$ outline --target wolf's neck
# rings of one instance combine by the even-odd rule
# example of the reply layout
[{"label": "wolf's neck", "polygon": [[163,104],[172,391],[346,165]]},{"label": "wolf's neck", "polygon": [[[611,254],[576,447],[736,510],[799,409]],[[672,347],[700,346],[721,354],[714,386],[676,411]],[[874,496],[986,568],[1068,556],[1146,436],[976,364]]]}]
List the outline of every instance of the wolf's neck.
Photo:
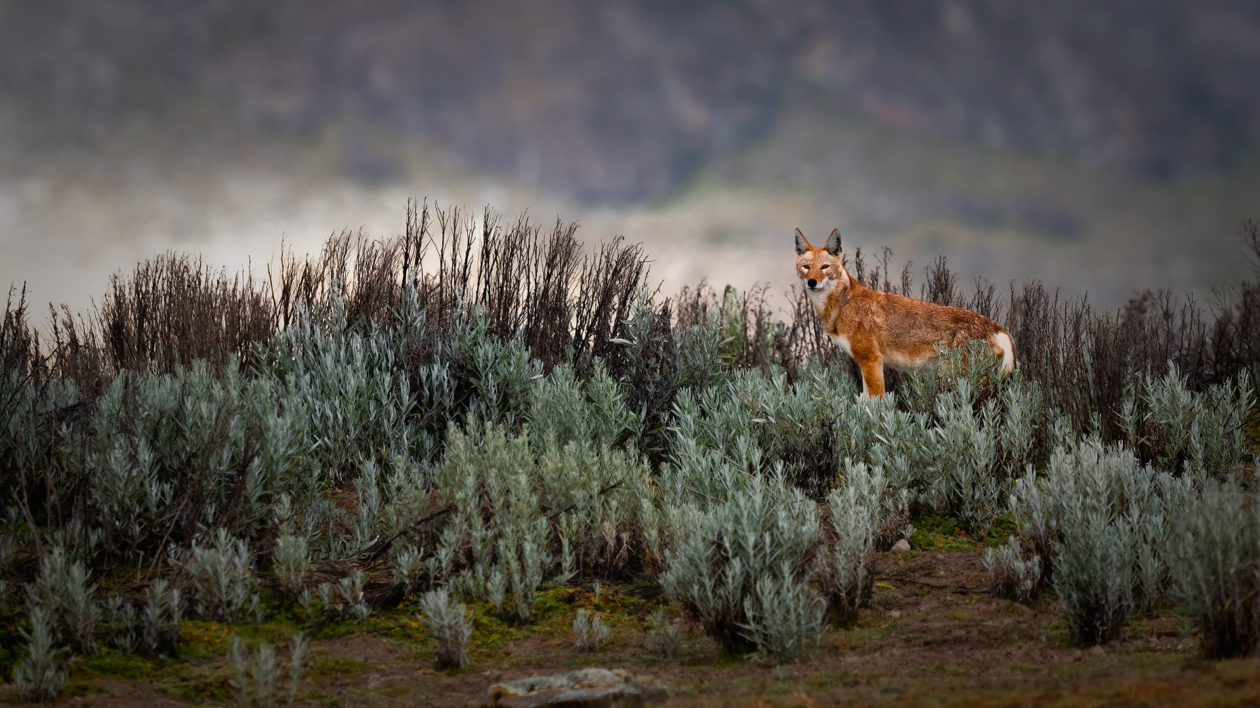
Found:
[{"label": "wolf's neck", "polygon": [[846,271],[842,277],[836,280],[836,284],[825,293],[819,294],[811,294],[811,300],[818,314],[822,316],[825,310],[837,311],[847,303],[858,289],[866,287],[850,277]]}]

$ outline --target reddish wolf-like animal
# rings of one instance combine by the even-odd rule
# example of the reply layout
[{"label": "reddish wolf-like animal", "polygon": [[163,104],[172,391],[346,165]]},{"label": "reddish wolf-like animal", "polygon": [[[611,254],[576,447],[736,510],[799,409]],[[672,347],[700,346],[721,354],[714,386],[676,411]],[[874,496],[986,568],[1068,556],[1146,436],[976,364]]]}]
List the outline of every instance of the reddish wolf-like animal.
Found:
[{"label": "reddish wolf-like animal", "polygon": [[962,308],[940,305],[871,289],[850,276],[842,263],[840,232],[834,229],[823,247],[813,247],[800,230],[795,230],[797,272],[828,336],[852,357],[861,369],[864,393],[869,396],[882,396],[884,392],[884,366],[907,369],[924,365],[936,359],[935,344],[961,348],[974,339],[984,340],[1001,361],[1000,370],[1008,373],[1014,369],[1014,345],[1009,333],[987,317]]}]

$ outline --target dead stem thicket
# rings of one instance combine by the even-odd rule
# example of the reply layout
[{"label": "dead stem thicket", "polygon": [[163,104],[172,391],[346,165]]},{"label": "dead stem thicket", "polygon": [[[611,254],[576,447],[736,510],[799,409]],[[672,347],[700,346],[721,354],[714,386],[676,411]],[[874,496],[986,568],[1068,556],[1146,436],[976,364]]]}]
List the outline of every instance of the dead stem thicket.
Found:
[{"label": "dead stem thicket", "polygon": [[[407,371],[432,360],[437,343],[464,324],[472,306],[486,319],[491,335],[521,343],[547,369],[568,360],[584,378],[600,360],[624,389],[643,426],[644,447],[660,459],[667,445],[661,436],[678,391],[705,383],[715,358],[728,368],[782,367],[793,382],[805,366],[851,366],[826,340],[803,294],[796,296],[784,322],[767,305],[767,286],[717,292],[703,284],[665,299],[652,284],[643,247],[615,239],[587,253],[576,238],[577,224],[558,222],[546,230],[522,217],[509,225],[488,209],[476,220],[458,209],[440,210],[409,202],[404,235],[379,241],[345,231],[330,237],[318,255],[302,257],[283,247],[276,266],[260,281],[247,270],[232,276],[190,256],[168,253],[140,264],[129,276],[115,275],[98,308],[77,317],[65,308],[51,310],[49,335],[42,341],[32,324],[25,290],[9,292],[0,333],[0,359],[6,376],[23,377],[40,390],[53,381],[74,380],[76,393],[56,409],[38,413],[53,422],[90,410],[103,388],[123,370],[167,372],[203,359],[215,370],[231,361],[248,371],[263,343],[292,324],[300,312],[326,312],[337,302],[344,311],[337,325],[351,331],[395,327],[408,289],[427,320],[423,337],[407,342]],[[1260,278],[1241,285],[1237,293],[1219,294],[1209,310],[1167,292],[1142,292],[1116,312],[1098,312],[1084,300],[1063,298],[1040,283],[1012,284],[1006,298],[982,281],[967,296],[942,258],[933,263],[917,293],[908,264],[894,280],[887,249],[873,268],[858,249],[851,272],[868,285],[974,310],[1003,322],[1015,338],[1021,375],[1039,385],[1047,407],[1063,412],[1077,431],[1093,430],[1112,440],[1121,434],[1117,415],[1127,390],[1141,374],[1161,374],[1171,361],[1193,389],[1228,381],[1260,360]],[[24,489],[32,506],[41,507],[38,476],[6,462],[2,475],[7,488]],[[721,338],[714,353],[690,338],[697,326],[715,319]],[[1260,260],[1256,223],[1243,224],[1243,244]],[[17,414],[16,388],[9,386],[0,399],[7,419]],[[59,505],[74,506],[79,500],[59,499]]]},{"label": "dead stem thicket", "polygon": [[[78,317],[64,309],[50,311],[50,337],[42,343],[32,325],[25,289],[8,293],[0,342],[5,372],[21,371],[35,379],[74,378],[85,395],[83,403],[119,370],[167,370],[203,358],[218,367],[231,357],[248,367],[254,346],[290,324],[297,311],[326,309],[332,297],[345,298],[345,327],[389,326],[407,285],[414,287],[434,338],[456,325],[466,303],[482,310],[495,336],[518,339],[548,368],[570,357],[586,372],[597,357],[633,369],[617,342],[640,299],[655,321],[651,337],[658,340],[718,316],[722,325],[724,362],[735,368],[783,366],[792,378],[809,361],[845,364],[825,339],[804,297],[797,296],[784,322],[767,306],[768,285],[717,293],[703,283],[666,300],[652,283],[643,247],[616,239],[586,254],[576,236],[577,224],[558,222],[547,231],[522,217],[508,226],[488,208],[477,221],[458,209],[442,210],[410,204],[403,237],[379,240],[348,232],[332,235],[317,256],[300,257],[282,245],[277,267],[260,282],[248,269],[232,276],[188,255],[168,253],[139,264],[129,276],[113,275],[99,307]],[[1119,432],[1113,418],[1126,386],[1137,372],[1162,371],[1171,360],[1196,388],[1223,381],[1260,359],[1260,281],[1242,283],[1235,293],[1219,293],[1209,307],[1167,291],[1142,291],[1117,311],[1099,311],[1083,299],[1067,299],[1038,282],[1011,285],[1007,296],[999,297],[993,284],[979,281],[967,295],[942,257],[925,270],[925,281],[916,293],[909,264],[892,281],[887,248],[880,263],[870,268],[858,248],[851,272],[867,285],[944,304],[966,307],[1004,323],[1018,343],[1018,364],[1025,377],[1038,382],[1052,404],[1069,413],[1079,429],[1098,417],[1108,438]],[[1255,222],[1246,222],[1241,235],[1253,258],[1260,258],[1260,236]]]}]

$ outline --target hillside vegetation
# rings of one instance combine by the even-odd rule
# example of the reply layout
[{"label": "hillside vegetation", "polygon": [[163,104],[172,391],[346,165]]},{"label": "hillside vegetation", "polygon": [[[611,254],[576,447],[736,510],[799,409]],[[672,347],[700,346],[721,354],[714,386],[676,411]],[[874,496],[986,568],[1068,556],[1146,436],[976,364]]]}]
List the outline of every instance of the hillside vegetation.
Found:
[{"label": "hillside vegetation", "polygon": [[[752,656],[770,666],[808,665],[825,657],[861,656],[888,637],[869,634],[875,607],[910,607],[905,589],[938,566],[990,607],[1029,607],[1029,616],[1060,618],[1059,640],[1072,647],[1122,642],[1135,623],[1180,622],[1194,628],[1179,634],[1207,659],[1255,656],[1260,643],[1260,506],[1256,497],[1256,389],[1260,382],[1260,283],[1252,282],[1208,312],[1166,293],[1144,293],[1115,313],[1060,299],[1040,284],[965,292],[942,260],[917,288],[910,273],[853,253],[853,275],[874,286],[975,309],[1005,324],[1017,344],[1018,371],[1000,377],[980,351],[946,352],[937,368],[892,378],[892,395],[863,400],[850,365],[827,343],[802,297],[785,321],[768,311],[762,291],[690,289],[665,298],[653,288],[643,248],[617,240],[586,251],[571,224],[540,225],[424,207],[409,207],[406,234],[393,240],[336,235],[313,257],[286,253],[264,278],[226,274],[187,256],[168,254],[117,278],[91,313],[56,312],[46,339],[35,334],[22,292],[11,293],[0,333],[0,505],[0,609],[6,629],[0,657],[13,696],[38,701],[71,690],[101,691],[95,677],[162,676],[159,691],[182,699],[314,700],[343,669],[344,643],[379,632],[446,674],[424,676],[426,690],[441,690],[505,646],[566,646],[583,655],[647,622],[647,653],[716,665]],[[957,536],[972,556],[890,560],[885,551],[901,539],[926,556]],[[1249,223],[1243,241],[1260,257],[1260,233]],[[800,690],[844,695],[844,683]],[[999,632],[1024,655],[1027,639]]]}]

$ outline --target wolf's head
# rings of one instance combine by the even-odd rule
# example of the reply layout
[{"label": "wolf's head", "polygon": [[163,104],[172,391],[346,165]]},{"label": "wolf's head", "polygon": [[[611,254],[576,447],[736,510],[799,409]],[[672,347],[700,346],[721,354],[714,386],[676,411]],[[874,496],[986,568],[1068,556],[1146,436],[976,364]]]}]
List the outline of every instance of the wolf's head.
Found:
[{"label": "wolf's head", "polygon": [[847,287],[850,281],[842,260],[841,236],[838,228],[832,231],[823,247],[813,247],[798,227],[795,232],[797,274],[808,293],[814,297],[823,297],[836,286]]}]

